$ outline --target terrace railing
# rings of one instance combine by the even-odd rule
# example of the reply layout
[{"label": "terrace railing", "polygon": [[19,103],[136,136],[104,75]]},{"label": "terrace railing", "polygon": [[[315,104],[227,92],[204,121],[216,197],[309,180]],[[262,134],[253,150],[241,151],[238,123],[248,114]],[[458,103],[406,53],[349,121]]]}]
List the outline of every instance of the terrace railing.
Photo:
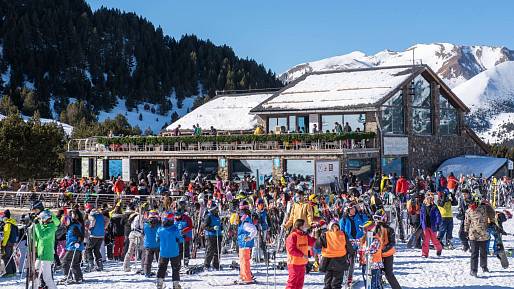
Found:
[{"label": "terrace railing", "polygon": [[195,151],[259,151],[282,150],[293,150],[297,151],[306,150],[354,150],[370,148],[376,148],[377,144],[374,133],[351,133],[347,134],[296,134],[274,135],[240,135],[206,136],[154,137],[149,136],[117,137],[108,138],[104,137],[95,137],[84,139],[73,139],[68,144],[68,151],[107,152],[165,152],[176,151],[180,152]]}]

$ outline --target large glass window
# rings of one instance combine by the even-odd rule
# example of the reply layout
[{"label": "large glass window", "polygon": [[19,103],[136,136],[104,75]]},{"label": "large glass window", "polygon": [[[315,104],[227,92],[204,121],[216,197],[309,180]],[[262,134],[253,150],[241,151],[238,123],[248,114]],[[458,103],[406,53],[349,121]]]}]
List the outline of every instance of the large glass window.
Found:
[{"label": "large glass window", "polygon": [[432,134],[431,105],[431,86],[429,82],[421,76],[419,74],[414,80],[412,84],[413,95],[412,96],[412,128],[414,133],[419,134]]},{"label": "large glass window", "polygon": [[382,129],[384,133],[389,134],[404,134],[404,120],[403,97],[403,91],[401,90],[396,93],[396,94],[383,104],[382,109]]},{"label": "large glass window", "polygon": [[287,130],[287,118],[285,117],[270,117],[268,120],[268,131],[271,132],[275,132],[275,128],[278,127],[283,127],[284,131]]},{"label": "large glass window", "polygon": [[290,117],[289,115],[289,126],[288,131],[291,132],[296,132],[297,129],[296,124],[296,117],[295,115],[291,115]]},{"label": "large glass window", "polygon": [[335,132],[335,128],[336,122],[340,124],[343,128],[344,131],[346,127],[346,132],[351,131],[364,131],[365,115],[363,114],[347,114],[343,115],[321,115],[322,125],[321,127],[323,132]]},{"label": "large glass window", "polygon": [[298,131],[301,133],[306,133],[308,129],[309,125],[309,121],[307,116],[298,116],[297,119]]},{"label": "large glass window", "polygon": [[458,113],[454,106],[442,95],[439,95],[439,101],[440,115],[439,128],[440,134],[446,135],[457,134],[457,125]]},{"label": "large glass window", "polygon": [[341,115],[322,115],[321,117],[322,123],[322,127],[321,125],[322,132],[335,132],[335,130],[336,122],[342,125],[344,124],[343,121],[343,116]]}]

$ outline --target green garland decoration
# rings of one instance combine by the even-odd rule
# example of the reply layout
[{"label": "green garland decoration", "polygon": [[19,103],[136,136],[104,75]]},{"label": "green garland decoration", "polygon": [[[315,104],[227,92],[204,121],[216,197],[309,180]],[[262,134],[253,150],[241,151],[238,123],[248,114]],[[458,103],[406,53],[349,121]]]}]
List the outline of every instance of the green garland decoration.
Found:
[{"label": "green garland decoration", "polygon": [[203,143],[207,142],[230,143],[238,142],[240,143],[263,142],[277,141],[282,142],[291,142],[298,141],[305,142],[322,141],[327,142],[347,140],[354,140],[358,141],[372,139],[376,137],[374,132],[351,132],[342,134],[332,133],[310,134],[271,134],[255,135],[251,134],[235,135],[224,135],[178,136],[138,136],[106,137],[97,137],[97,143],[105,145],[117,144],[118,145],[123,144],[146,145],[144,144],[165,145],[172,145],[180,143],[185,144]]}]

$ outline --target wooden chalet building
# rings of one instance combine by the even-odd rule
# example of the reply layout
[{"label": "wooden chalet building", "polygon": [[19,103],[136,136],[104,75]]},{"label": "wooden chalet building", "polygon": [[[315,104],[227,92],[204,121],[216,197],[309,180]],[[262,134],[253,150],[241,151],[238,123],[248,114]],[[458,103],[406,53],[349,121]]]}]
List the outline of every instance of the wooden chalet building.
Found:
[{"label": "wooden chalet building", "polygon": [[[115,140],[96,139],[74,140],[69,144],[67,168],[69,174],[107,177],[112,174],[109,163],[117,161],[121,164],[124,180],[133,177],[140,168],[154,168],[172,177],[181,175],[184,171],[205,170],[226,177],[243,172],[254,174],[258,168],[261,174],[270,174],[277,177],[284,173],[312,175],[318,185],[328,184],[344,173],[352,172],[365,180],[377,171],[412,176],[432,172],[446,159],[465,154],[485,154],[489,148],[464,124],[464,116],[470,110],[427,65],[416,65],[354,69],[308,73],[279,90],[274,92],[237,95],[222,95],[201,106],[168,127],[170,132],[181,123],[181,130],[191,132],[192,124],[199,123],[204,132],[209,130],[209,123],[217,129],[220,136],[215,139],[206,137],[201,139],[174,137],[139,140],[131,139]],[[333,137],[337,122],[344,128],[348,137]],[[267,135],[252,137],[248,135],[259,124]]]}]

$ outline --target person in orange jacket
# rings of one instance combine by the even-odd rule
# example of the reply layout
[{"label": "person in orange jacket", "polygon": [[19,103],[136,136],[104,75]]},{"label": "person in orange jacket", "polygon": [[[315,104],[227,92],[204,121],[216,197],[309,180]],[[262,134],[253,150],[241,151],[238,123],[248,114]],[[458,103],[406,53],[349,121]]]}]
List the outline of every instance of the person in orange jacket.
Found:
[{"label": "person in orange jacket", "polygon": [[346,233],[340,229],[338,222],[332,222],[329,226],[330,230],[320,235],[321,231],[318,231],[316,244],[316,248],[321,248],[322,260],[318,271],[325,272],[324,285],[325,283],[324,289],[342,289],[343,278],[350,265],[348,257],[353,254],[354,249]]},{"label": "person in orange jacket", "polygon": [[299,289],[303,288],[306,271],[306,265],[308,262],[308,253],[309,247],[313,246],[316,239],[310,236],[304,231],[302,229],[305,224],[305,220],[301,219],[297,219],[294,223],[293,230],[286,240],[286,247],[288,259],[287,263],[288,265],[288,280],[286,285],[286,289]]},{"label": "person in orange jacket", "polygon": [[[382,252],[382,241],[381,230],[375,231],[375,225],[372,221],[368,221],[367,223],[363,225],[363,229],[366,233],[360,240],[359,254],[360,258],[360,263],[362,266],[362,272],[365,288],[378,289],[382,289],[382,283],[381,270],[383,269]],[[371,231],[375,232],[373,240],[371,244],[367,244],[367,232]],[[367,270],[367,266],[370,266],[371,278],[371,283],[369,288],[367,285],[367,278],[366,274]],[[368,253],[370,257],[369,263],[367,263],[367,257]]]},{"label": "person in orange jacket", "polygon": [[395,231],[388,225],[386,215],[382,214],[383,215],[376,215],[373,217],[376,224],[375,232],[377,232],[381,237],[381,247],[382,255],[383,269],[382,270],[388,282],[392,289],[402,289],[394,274],[393,269],[394,254],[396,253],[395,245],[396,241],[395,235]]}]

